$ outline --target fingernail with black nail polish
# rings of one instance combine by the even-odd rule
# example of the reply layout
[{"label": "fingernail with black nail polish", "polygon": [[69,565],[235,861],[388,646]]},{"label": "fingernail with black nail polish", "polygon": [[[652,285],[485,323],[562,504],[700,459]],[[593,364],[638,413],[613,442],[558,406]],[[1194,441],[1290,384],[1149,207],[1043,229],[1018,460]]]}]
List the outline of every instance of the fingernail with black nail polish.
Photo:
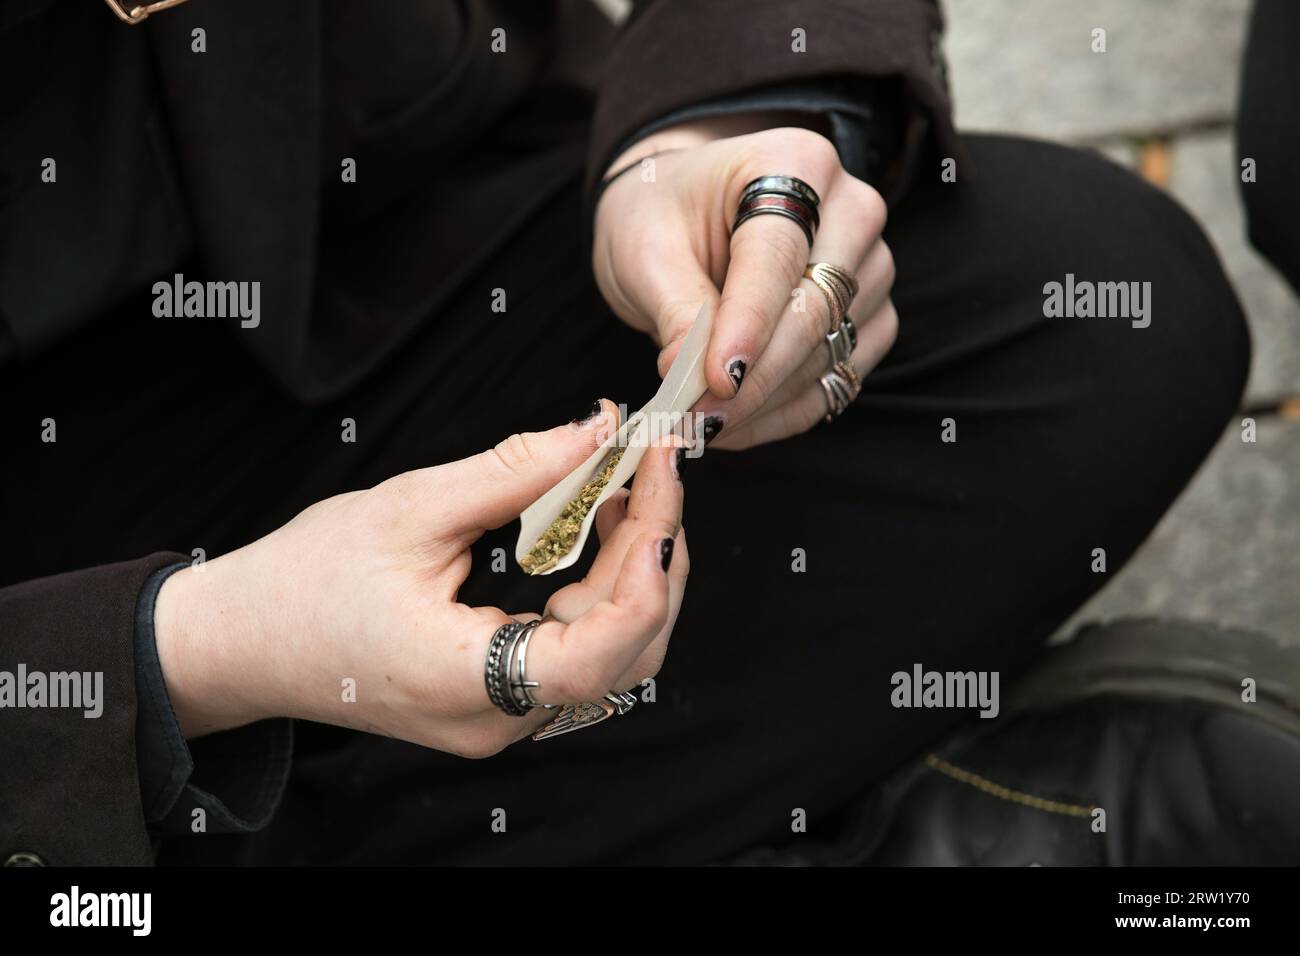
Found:
[{"label": "fingernail with black nail polish", "polygon": [[591,422],[601,413],[602,409],[601,401],[597,400],[591,407],[585,416],[571,420],[571,424],[579,426],[584,425]]},{"label": "fingernail with black nail polish", "polygon": [[709,416],[703,422],[701,428],[703,439],[706,445],[714,439],[723,429],[724,423],[721,418],[714,416]]},{"label": "fingernail with black nail polish", "polygon": [[683,465],[687,455],[687,450],[683,447],[679,447],[676,451],[674,459],[674,474],[678,481],[683,481]]},{"label": "fingernail with black nail polish", "polygon": [[727,374],[731,379],[737,392],[739,391],[745,375],[747,367],[746,361],[739,359],[735,359],[727,365]]},{"label": "fingernail with black nail polish", "polygon": [[664,538],[660,543],[659,549],[660,553],[660,561],[662,569],[667,572],[671,564],[674,547],[674,540],[670,538]]}]

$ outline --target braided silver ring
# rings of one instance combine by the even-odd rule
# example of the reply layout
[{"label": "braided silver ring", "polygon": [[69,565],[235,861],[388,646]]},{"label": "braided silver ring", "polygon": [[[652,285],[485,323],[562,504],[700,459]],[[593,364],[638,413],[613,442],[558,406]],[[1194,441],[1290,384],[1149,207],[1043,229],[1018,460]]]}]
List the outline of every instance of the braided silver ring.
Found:
[{"label": "braided silver ring", "polygon": [[830,371],[820,377],[819,381],[827,404],[826,422],[831,422],[845,411],[859,393],[861,386],[860,379],[850,363],[837,362]]},{"label": "braided silver ring", "polygon": [[812,281],[826,301],[828,309],[828,336],[838,330],[847,316],[848,311],[859,290],[859,285],[855,277],[847,270],[826,262],[809,262],[802,275]]}]

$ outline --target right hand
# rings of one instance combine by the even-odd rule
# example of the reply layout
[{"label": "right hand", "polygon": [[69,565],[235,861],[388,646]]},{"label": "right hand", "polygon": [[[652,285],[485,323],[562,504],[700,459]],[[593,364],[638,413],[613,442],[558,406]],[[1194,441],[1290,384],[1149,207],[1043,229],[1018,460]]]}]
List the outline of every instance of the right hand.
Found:
[{"label": "right hand", "polygon": [[[661,347],[658,370],[664,376],[676,357],[703,300],[710,302],[715,320],[703,364],[710,392],[692,410],[701,418],[726,423],[711,448],[740,450],[805,432],[826,418],[827,405],[820,379],[829,369],[829,305],[803,270],[811,261],[829,261],[853,273],[861,287],[848,313],[856,324],[858,345],[850,358],[859,377],[865,377],[893,347],[899,322],[890,297],[895,275],[893,256],[883,237],[887,209],[879,192],[844,169],[833,144],[824,135],[802,128],[765,128],[781,119],[781,114],[754,113],[694,120],[652,134],[630,147],[611,167],[612,172],[660,150],[652,185],[633,172],[611,181],[598,202],[592,264],[598,287],[613,311],[632,327],[648,332]],[[821,227],[811,248],[798,226],[778,215],[760,215],[733,232],[732,223],[743,188],[755,178],[777,171],[802,178],[821,195]]]},{"label": "right hand", "polygon": [[[616,407],[604,401],[596,417],[543,432],[513,435],[491,450],[464,460],[401,474],[367,490],[339,495],[311,506],[278,530],[243,548],[167,578],[155,609],[156,637],[165,680],[184,734],[189,738],[275,716],[303,718],[387,735],[463,756],[486,757],[534,731],[554,715],[542,708],[516,719],[492,707],[484,685],[485,650],[495,630],[511,618],[501,609],[460,604],[456,594],[470,572],[470,546],[485,530],[506,524],[592,453],[618,426]],[[602,506],[596,521],[601,547],[587,577],[554,593],[528,652],[528,677],[541,683],[534,697],[547,705],[594,701],[611,691],[630,690],[659,671],[683,595],[689,563],[681,522],[682,493],[673,446],[648,449],[630,492],[621,491]],[[673,543],[668,571],[660,564],[665,540]],[[355,701],[345,700],[345,680],[355,680]]]}]

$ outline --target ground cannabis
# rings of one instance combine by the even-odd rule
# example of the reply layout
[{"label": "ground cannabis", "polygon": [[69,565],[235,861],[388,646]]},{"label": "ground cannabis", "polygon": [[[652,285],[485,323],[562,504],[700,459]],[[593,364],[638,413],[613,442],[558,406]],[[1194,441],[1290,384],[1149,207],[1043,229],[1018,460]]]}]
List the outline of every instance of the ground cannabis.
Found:
[{"label": "ground cannabis", "polygon": [[576,542],[585,519],[608,484],[623,455],[624,449],[618,448],[611,451],[594,477],[586,483],[576,498],[569,502],[525,557],[519,562],[524,571],[531,575],[542,574],[549,570],[572,549]]}]

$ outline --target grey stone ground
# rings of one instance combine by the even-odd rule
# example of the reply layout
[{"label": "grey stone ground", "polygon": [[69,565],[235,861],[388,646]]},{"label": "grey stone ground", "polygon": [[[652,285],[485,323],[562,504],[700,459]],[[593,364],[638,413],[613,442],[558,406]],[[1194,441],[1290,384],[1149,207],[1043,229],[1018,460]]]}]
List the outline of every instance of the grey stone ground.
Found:
[{"label": "grey stone ground", "polygon": [[[1137,167],[1144,149],[1164,147],[1169,161],[1168,189],[1194,213],[1210,235],[1247,311],[1256,347],[1246,402],[1258,424],[1256,443],[1243,443],[1239,415],[1203,468],[1136,557],[1071,623],[1135,613],[1177,614],[1259,629],[1300,643],[1300,421],[1277,414],[1282,401],[1300,395],[1300,301],[1245,241],[1231,128],[1249,0],[942,0],[948,20],[947,49],[959,124],[963,129],[1008,131],[1097,148],[1118,162]],[[1106,54],[1092,52],[1093,29],[1106,29]]]},{"label": "grey stone ground", "polygon": [[[948,22],[946,49],[949,57],[959,124],[975,129],[1019,132],[1051,139],[1078,141],[1179,130],[1207,122],[1224,122],[1232,117],[1249,0],[941,0]],[[1106,53],[1092,52],[1092,30],[1106,30]]]}]

